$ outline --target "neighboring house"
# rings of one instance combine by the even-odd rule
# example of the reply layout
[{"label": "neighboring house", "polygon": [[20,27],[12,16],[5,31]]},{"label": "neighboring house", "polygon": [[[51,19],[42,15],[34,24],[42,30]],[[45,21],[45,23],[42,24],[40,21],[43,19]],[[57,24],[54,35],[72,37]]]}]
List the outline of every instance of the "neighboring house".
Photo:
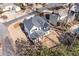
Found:
[{"label": "neighboring house", "polygon": [[33,39],[38,39],[39,37],[44,35],[47,34],[48,30],[49,32],[49,28],[48,24],[42,17],[38,16],[35,16],[29,19],[24,19],[23,24],[24,22],[24,28],[25,32],[27,32],[30,39],[35,40]]},{"label": "neighboring house", "polygon": [[49,12],[47,11],[51,12],[50,11],[46,9],[49,9],[53,11],[57,9],[56,8],[60,9],[66,6],[68,6],[68,4],[64,3],[47,3],[46,2],[45,7],[43,7],[37,10],[39,12],[46,12],[44,11]]},{"label": "neighboring house", "polygon": [[77,15],[79,11],[79,4],[77,3],[74,4],[71,4],[69,12],[67,16],[67,21],[68,23],[73,21],[74,19],[75,21],[76,15],[79,16]]},{"label": "neighboring house", "polygon": [[52,14],[46,14],[45,17],[42,17],[46,19],[44,20],[48,20],[46,21],[53,25],[57,25],[57,21],[58,22],[60,18],[59,14],[53,13],[54,14],[50,13]]},{"label": "neighboring house", "polygon": [[57,25],[57,21],[58,22],[60,18],[59,14],[50,14],[50,17],[49,22],[54,25]]},{"label": "neighboring house", "polygon": [[67,6],[69,4],[63,3],[50,3],[46,4],[45,8],[54,8],[58,7]]},{"label": "neighboring house", "polygon": [[[41,13],[47,13],[51,16],[48,17],[50,18],[46,20],[50,20],[48,21],[54,25],[56,25],[58,21],[59,22],[63,22],[61,23],[65,22],[64,23],[72,22],[75,18],[75,13],[74,15],[72,11],[71,13],[72,9],[69,10],[69,4],[61,3],[50,3],[46,4],[47,5],[43,8],[38,9],[40,10],[36,10]],[[52,10],[48,10],[48,8],[54,8]],[[55,8],[57,7],[60,8],[56,10]],[[53,12],[54,12],[54,14],[50,14]],[[64,7],[66,8],[62,8],[63,7]],[[73,5],[73,4],[72,3],[72,5]],[[68,7],[66,7],[66,6],[67,6]],[[69,13],[68,14],[68,12],[69,12]],[[44,18],[45,18],[45,17],[44,16]]]},{"label": "neighboring house", "polygon": [[3,8],[3,11],[13,11],[17,12],[21,10],[20,7],[12,3],[3,3],[1,4],[0,4]]},{"label": "neighboring house", "polygon": [[[63,23],[63,22],[66,23],[72,22],[75,18],[75,14],[71,12],[69,13],[68,14],[68,10],[62,10],[58,11],[58,13],[49,13],[48,15],[44,15],[46,16],[42,18],[46,18],[44,19],[46,20],[50,23],[54,25],[57,25],[58,22]],[[60,13],[60,11],[61,11],[61,12]]]},{"label": "neighboring house", "polygon": [[[75,13],[72,12],[72,8],[71,7],[69,11],[69,6],[69,4],[59,3],[53,4],[55,3],[50,3],[46,4],[45,8],[40,9],[39,11],[43,11],[41,12],[46,13],[46,12],[50,13],[50,17],[48,18],[52,18],[48,20],[54,25],[58,24],[57,23],[57,22],[61,22],[64,23],[62,22],[67,23],[72,22],[75,18]],[[53,10],[51,11],[46,8],[55,8],[56,7],[61,7],[61,8],[57,10]],[[77,9],[78,12],[78,4],[73,5],[72,3],[72,7],[76,5],[75,11]],[[68,6],[68,7],[67,7],[63,9],[61,6],[66,7],[64,6]],[[54,12],[56,14],[51,14],[51,12]],[[57,14],[58,14],[58,15],[57,16]]]},{"label": "neighboring house", "polygon": [[[47,7],[49,8],[53,8],[62,6],[67,5],[69,4],[63,4],[59,3],[53,4],[54,3],[50,3],[46,5],[45,8],[40,9],[37,11],[45,14],[47,14],[46,13],[50,15],[47,16],[47,15],[44,17],[43,15],[43,18],[51,23],[51,24],[56,25],[57,25],[57,22],[64,22],[66,20],[68,13],[68,7],[64,9],[61,8],[57,10],[53,9],[55,10],[48,10]],[[45,17],[49,17],[49,19],[45,19],[47,18]],[[48,7],[48,6],[49,6],[50,7]],[[55,13],[52,13],[53,12]]]},{"label": "neighboring house", "polygon": [[72,10],[72,9],[71,7],[69,11],[69,7],[68,7],[64,9],[59,9],[57,13],[61,16],[60,17],[59,22],[69,23],[73,21],[75,18],[75,14]]},{"label": "neighboring house", "polygon": [[73,4],[73,6],[71,7],[71,11],[74,12],[75,16],[75,19],[78,20],[79,20],[79,3],[77,3]]}]

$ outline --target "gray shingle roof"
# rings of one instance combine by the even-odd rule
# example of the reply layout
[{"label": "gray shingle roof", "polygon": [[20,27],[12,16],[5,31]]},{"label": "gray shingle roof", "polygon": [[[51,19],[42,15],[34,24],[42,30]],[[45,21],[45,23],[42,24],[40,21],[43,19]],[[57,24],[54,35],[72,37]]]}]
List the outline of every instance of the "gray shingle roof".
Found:
[{"label": "gray shingle roof", "polygon": [[[47,29],[48,25],[42,17],[38,16],[34,16],[34,17],[28,20],[25,19],[23,22],[24,22],[25,26],[29,31],[28,34],[29,33],[29,35],[30,38],[38,38],[40,36],[44,35],[45,32],[48,31],[48,27]],[[35,31],[32,33],[30,33],[29,32],[31,31],[29,30],[31,30],[33,26],[35,26],[42,29],[39,29],[41,30]]]},{"label": "gray shingle roof", "polygon": [[24,21],[23,22],[27,29],[30,31],[31,29],[34,25],[32,22],[32,19],[26,20],[28,19],[24,19]]},{"label": "gray shingle roof", "polygon": [[35,26],[40,27],[43,25],[44,25],[45,22],[43,18],[39,16],[35,16],[32,20],[32,22]]},{"label": "gray shingle roof", "polygon": [[54,25],[56,25],[59,20],[59,15],[54,14],[50,14],[50,18],[49,22],[53,24]]}]

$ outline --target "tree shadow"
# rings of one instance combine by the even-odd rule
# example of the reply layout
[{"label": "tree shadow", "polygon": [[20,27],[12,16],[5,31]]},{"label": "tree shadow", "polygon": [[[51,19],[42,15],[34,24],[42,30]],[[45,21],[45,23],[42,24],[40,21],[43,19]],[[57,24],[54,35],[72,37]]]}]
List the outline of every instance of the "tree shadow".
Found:
[{"label": "tree shadow", "polygon": [[3,55],[5,55],[10,56],[15,55],[15,51],[13,45],[12,39],[11,39],[7,36],[3,41],[2,45],[3,43]]},{"label": "tree shadow", "polygon": [[25,41],[25,40],[21,38],[22,39],[18,39],[15,41],[16,47],[16,54],[19,55],[24,56],[25,55],[30,56],[31,55],[32,56],[34,51],[38,50],[42,48],[41,43],[39,43],[39,42],[33,45],[31,45],[29,41]]},{"label": "tree shadow", "polygon": [[65,45],[71,46],[70,45],[74,42],[75,36],[75,34],[69,33],[65,32],[67,33],[63,33],[60,37],[58,37],[60,42]]}]

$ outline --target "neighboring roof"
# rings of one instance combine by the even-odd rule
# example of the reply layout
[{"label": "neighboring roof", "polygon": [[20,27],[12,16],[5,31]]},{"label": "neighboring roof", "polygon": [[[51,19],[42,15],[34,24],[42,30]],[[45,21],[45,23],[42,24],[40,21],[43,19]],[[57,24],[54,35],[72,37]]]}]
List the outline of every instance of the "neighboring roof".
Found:
[{"label": "neighboring roof", "polygon": [[3,10],[4,11],[13,10],[17,11],[16,12],[21,10],[19,6],[18,6],[13,3],[1,3],[0,6]]},{"label": "neighboring roof", "polygon": [[50,13],[53,12],[46,9],[50,8],[54,8],[66,5],[69,5],[65,3],[48,3],[45,5],[46,6],[37,10],[39,12],[48,12]]},{"label": "neighboring roof", "polygon": [[48,8],[52,8],[59,7],[64,5],[64,3],[48,3],[48,5],[47,3],[45,7]]},{"label": "neighboring roof", "polygon": [[72,11],[79,12],[79,3],[75,3],[71,8]]},{"label": "neighboring roof", "polygon": [[49,22],[53,24],[54,25],[56,25],[59,20],[59,15],[55,14],[50,14],[50,18]]},{"label": "neighboring roof", "polygon": [[0,3],[0,6],[4,11],[6,6],[12,7],[10,6],[14,6],[14,4],[12,3]]}]

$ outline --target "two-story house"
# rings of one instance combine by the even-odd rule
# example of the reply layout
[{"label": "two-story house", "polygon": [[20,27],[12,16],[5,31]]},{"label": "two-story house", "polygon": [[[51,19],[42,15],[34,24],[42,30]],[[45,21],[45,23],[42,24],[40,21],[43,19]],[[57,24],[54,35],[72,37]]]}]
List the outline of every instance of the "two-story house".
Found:
[{"label": "two-story house", "polygon": [[32,40],[34,40],[40,37],[41,36],[48,34],[49,29],[50,29],[48,24],[42,17],[38,16],[33,16],[35,17],[32,17],[28,19],[24,19],[23,24],[24,22],[24,31],[28,33],[29,38]]}]

